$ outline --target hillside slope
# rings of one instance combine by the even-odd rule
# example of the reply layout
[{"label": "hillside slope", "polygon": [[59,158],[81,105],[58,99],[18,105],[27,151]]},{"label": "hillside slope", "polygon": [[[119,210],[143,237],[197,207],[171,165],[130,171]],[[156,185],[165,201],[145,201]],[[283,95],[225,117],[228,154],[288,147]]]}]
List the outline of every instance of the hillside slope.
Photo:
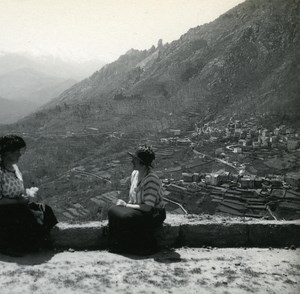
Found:
[{"label": "hillside slope", "polygon": [[156,131],[183,123],[181,115],[191,110],[198,113],[198,121],[208,116],[213,117],[220,114],[230,116],[235,112],[241,116],[258,115],[272,115],[298,120],[300,107],[299,90],[299,82],[300,22],[299,23],[300,5],[299,0],[248,0],[227,12],[213,22],[191,29],[179,39],[169,44],[161,45],[142,51],[132,49],[113,63],[107,65],[87,79],[71,87],[50,103],[40,112],[21,122],[27,127],[41,127],[45,130],[59,129],[64,130],[81,129],[89,124],[106,130],[136,130],[138,121],[138,131]]}]

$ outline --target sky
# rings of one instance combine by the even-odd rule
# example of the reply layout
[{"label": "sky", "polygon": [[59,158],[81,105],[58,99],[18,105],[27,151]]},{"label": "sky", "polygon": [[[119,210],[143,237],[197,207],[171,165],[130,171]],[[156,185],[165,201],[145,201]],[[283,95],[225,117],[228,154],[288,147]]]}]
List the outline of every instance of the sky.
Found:
[{"label": "sky", "polygon": [[132,48],[141,50],[148,49],[153,45],[157,45],[158,40],[162,39],[164,44],[177,39],[191,28],[212,21],[225,12],[245,0],[0,0],[0,52],[24,52],[39,56],[50,55],[75,61],[95,59],[111,62]]}]

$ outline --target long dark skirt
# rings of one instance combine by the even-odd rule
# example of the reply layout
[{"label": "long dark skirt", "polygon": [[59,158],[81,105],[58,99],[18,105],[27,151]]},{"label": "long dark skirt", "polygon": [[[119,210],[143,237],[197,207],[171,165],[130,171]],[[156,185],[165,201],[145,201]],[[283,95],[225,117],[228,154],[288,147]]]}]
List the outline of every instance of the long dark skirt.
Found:
[{"label": "long dark skirt", "polygon": [[136,209],[118,206],[113,206],[108,210],[109,228],[109,244],[112,250],[137,253],[147,249],[151,250],[151,249],[155,250],[157,246],[156,241],[153,234],[155,229],[162,224],[166,217],[166,213],[164,209],[153,209],[149,212],[144,212],[140,210]]},{"label": "long dark skirt", "polygon": [[[24,251],[33,251],[40,247],[50,230],[58,222],[51,208],[45,204],[41,210],[40,204],[31,203],[28,205],[24,204],[20,204],[0,205],[0,249],[11,248]],[[43,221],[38,221],[33,211],[41,211],[43,214]]]}]

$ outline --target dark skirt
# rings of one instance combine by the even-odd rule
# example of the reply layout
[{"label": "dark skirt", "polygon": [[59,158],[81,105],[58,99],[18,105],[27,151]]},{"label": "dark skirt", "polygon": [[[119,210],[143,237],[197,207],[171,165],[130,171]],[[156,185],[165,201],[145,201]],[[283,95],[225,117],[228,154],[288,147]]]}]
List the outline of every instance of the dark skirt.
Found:
[{"label": "dark skirt", "polygon": [[153,208],[150,212],[146,212],[136,209],[118,206],[113,206],[108,210],[109,230],[109,244],[110,248],[116,251],[120,251],[134,253],[138,253],[146,250],[155,250],[157,247],[156,241],[154,237],[154,230],[162,224],[166,217],[165,209],[159,209]]},{"label": "dark skirt", "polygon": [[[20,204],[0,205],[0,248],[12,248],[27,251],[33,251],[40,247],[53,226],[58,222],[50,206],[33,203],[29,204]],[[38,211],[43,214],[43,218],[38,220],[34,212],[34,211]]]}]

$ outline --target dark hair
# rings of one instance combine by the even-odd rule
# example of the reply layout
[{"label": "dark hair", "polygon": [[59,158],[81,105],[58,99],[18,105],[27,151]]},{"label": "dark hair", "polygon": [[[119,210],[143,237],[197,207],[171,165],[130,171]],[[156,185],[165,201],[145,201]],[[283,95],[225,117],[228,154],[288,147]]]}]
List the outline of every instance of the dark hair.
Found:
[{"label": "dark hair", "polygon": [[140,145],[134,153],[127,152],[132,156],[138,158],[142,164],[148,167],[152,166],[152,162],[155,158],[155,154],[151,146],[147,145]]},{"label": "dark hair", "polygon": [[24,140],[20,136],[14,135],[8,135],[0,137],[0,155],[2,155],[6,152],[12,152],[22,148],[26,147],[26,144]]}]

